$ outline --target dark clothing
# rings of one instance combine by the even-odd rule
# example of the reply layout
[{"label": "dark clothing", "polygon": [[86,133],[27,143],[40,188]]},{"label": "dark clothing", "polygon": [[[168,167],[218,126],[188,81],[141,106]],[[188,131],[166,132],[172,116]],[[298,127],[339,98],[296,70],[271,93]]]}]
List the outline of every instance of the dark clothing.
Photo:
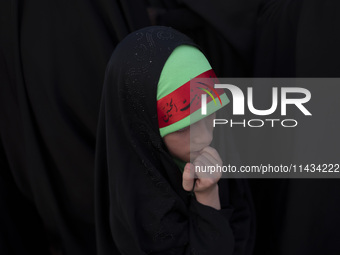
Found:
[{"label": "dark clothing", "polygon": [[135,1],[125,1],[121,6],[120,1],[41,1],[22,1],[12,0],[0,2],[0,138],[1,146],[0,159],[1,163],[0,176],[0,254],[42,254],[40,249],[46,249],[44,254],[48,254],[47,247],[63,254],[95,254],[94,198],[94,153],[96,130],[102,87],[106,64],[117,42],[134,30],[149,24],[146,12],[141,12],[131,7],[132,2],[134,7],[141,9]]},{"label": "dark clothing", "polygon": [[[340,247],[336,241],[340,239],[340,217],[340,181],[336,179],[315,179],[311,180],[293,179],[277,179],[273,180],[251,180],[251,185],[257,216],[257,233],[255,250],[254,255],[301,255],[340,254]],[[339,61],[340,57],[340,24],[340,2],[329,0],[324,1],[314,0],[303,1],[299,0],[271,0],[263,3],[258,16],[256,38],[254,68],[254,76],[259,77],[340,77]],[[248,137],[250,144],[257,144],[253,141],[261,141],[264,148],[281,150],[284,146],[286,153],[278,154],[278,162],[289,159],[297,161],[302,160],[307,163],[321,162],[335,163],[326,159],[337,158],[340,150],[330,150],[334,143],[338,145],[340,141],[329,138],[338,131],[338,127],[325,123],[314,123],[320,127],[312,129],[319,132],[311,133],[298,127],[291,131],[290,139],[281,144],[275,143],[275,138],[283,133],[268,133],[258,137]],[[326,114],[339,108],[338,94],[328,94],[324,97],[329,99],[332,105],[324,102],[315,106]],[[248,154],[257,157],[258,161],[266,160],[261,157],[258,148],[251,148]],[[320,85],[319,93],[327,93],[327,88]],[[315,95],[311,102],[312,107],[319,95]]]},{"label": "dark clothing", "polygon": [[188,35],[202,48],[218,77],[248,77],[252,76],[256,22],[260,0],[246,0],[242,1],[236,0],[226,0],[228,1],[212,0],[208,1],[204,0],[148,0],[151,6],[158,10],[158,15],[156,15],[156,21],[158,25],[170,26]]},{"label": "dark clothing", "polygon": [[[131,32],[149,24],[145,5],[155,6],[167,10],[157,17],[157,23],[171,26],[191,36],[207,55],[217,75],[229,77],[338,77],[340,53],[339,26],[339,2],[330,0],[206,1],[150,1],[146,4],[140,1],[115,1],[111,0],[87,1],[59,1],[55,3],[40,0],[32,1],[9,0],[0,2],[0,254],[41,254],[50,250],[64,254],[96,254],[93,200],[94,187],[94,159],[97,121],[105,67],[116,44]],[[339,216],[339,180],[252,180],[252,190],[255,200],[258,224],[256,254],[339,254]],[[248,137],[250,146],[248,156],[254,156],[258,150],[251,147],[253,139],[263,141],[262,137]],[[315,137],[320,147],[329,145],[318,133]],[[304,145],[307,139],[300,134],[299,144]],[[314,146],[304,146],[311,151]]]},{"label": "dark clothing", "polygon": [[162,27],[150,27],[135,32],[126,37],[116,48],[107,67],[98,127],[96,154],[96,177],[95,181],[96,205],[96,219],[98,254],[247,254],[251,254],[254,240],[254,218],[249,191],[244,181],[230,180],[221,180],[219,184],[220,189],[221,211],[198,203],[192,194],[182,189],[182,174],[166,147],[160,135],[158,126],[156,97],[158,80],[166,60],[177,46],[184,44],[195,45],[189,38],[173,29]]},{"label": "dark clothing", "polygon": [[56,254],[94,254],[96,250],[94,215],[94,159],[97,122],[105,68],[112,52],[118,42],[131,32],[141,27],[149,25],[145,4],[141,1],[90,1],[49,3],[45,1],[21,2],[13,0],[0,2],[0,103],[1,171],[0,175],[1,189],[0,201],[1,207],[0,248],[1,254],[35,254],[52,252]]}]

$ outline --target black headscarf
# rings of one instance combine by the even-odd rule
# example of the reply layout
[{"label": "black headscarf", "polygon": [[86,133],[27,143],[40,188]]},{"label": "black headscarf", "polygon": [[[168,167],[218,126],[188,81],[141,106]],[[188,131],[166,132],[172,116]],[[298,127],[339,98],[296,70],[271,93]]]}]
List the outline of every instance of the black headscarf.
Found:
[{"label": "black headscarf", "polygon": [[[324,254],[340,254],[340,247],[337,241],[340,237],[339,229],[340,225],[340,179],[259,179],[250,181],[256,208],[258,229],[257,233],[257,240],[254,254],[278,254],[282,255],[303,254],[315,255]],[[338,32],[340,28],[340,2],[329,0],[270,0],[264,2],[258,16],[257,29],[255,67],[254,74],[258,77],[340,77],[339,61],[340,55],[340,36]],[[264,155],[268,155],[265,150],[281,149],[288,148],[277,154],[280,162],[290,157],[296,162],[331,162],[339,156],[337,136],[338,130],[335,122],[328,126],[326,121],[317,122],[314,118],[315,126],[309,130],[299,126],[289,131],[290,137],[283,142],[274,137],[282,137],[283,133],[271,132],[255,138],[248,135],[249,147],[249,154],[257,157],[259,161],[263,160],[257,151]],[[339,109],[338,93],[329,93],[327,85],[321,84],[314,92],[309,106],[329,116]],[[250,144],[258,144],[260,140],[262,145],[261,151]],[[327,102],[320,103],[320,98],[327,98]]]},{"label": "black headscarf", "polygon": [[254,44],[257,13],[261,0],[229,0],[227,1],[213,0],[208,1],[204,0],[147,0],[152,11],[155,17],[155,24],[161,25],[170,26],[190,36],[205,52],[216,74],[220,77],[247,77],[252,76]]},{"label": "black headscarf", "polygon": [[143,1],[129,0],[93,0],[48,2],[44,0],[27,1],[9,0],[0,2],[0,199],[0,254],[48,254],[50,250],[53,254],[90,255],[95,254],[94,199],[94,153],[96,129],[105,68],[114,48],[119,41],[131,32],[150,24]]},{"label": "black headscarf", "polygon": [[157,117],[156,96],[158,80],[166,60],[177,46],[185,44],[196,46],[189,38],[173,29],[165,27],[147,27],[131,34],[118,45],[107,67],[98,127],[96,154],[95,198],[98,254],[250,254],[252,249],[254,225],[247,188],[243,182],[220,180],[220,189],[221,211],[197,202],[193,196],[182,188],[182,174],[169,153],[159,133]]}]

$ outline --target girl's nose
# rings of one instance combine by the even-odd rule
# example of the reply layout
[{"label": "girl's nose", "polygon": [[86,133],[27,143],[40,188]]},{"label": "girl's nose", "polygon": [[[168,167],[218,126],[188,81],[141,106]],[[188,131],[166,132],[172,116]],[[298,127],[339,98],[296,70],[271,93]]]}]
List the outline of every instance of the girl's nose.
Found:
[{"label": "girl's nose", "polygon": [[190,130],[190,138],[192,145],[203,145],[208,146],[211,142],[213,138],[213,130],[212,123],[209,123],[206,118],[205,118],[191,125]]}]

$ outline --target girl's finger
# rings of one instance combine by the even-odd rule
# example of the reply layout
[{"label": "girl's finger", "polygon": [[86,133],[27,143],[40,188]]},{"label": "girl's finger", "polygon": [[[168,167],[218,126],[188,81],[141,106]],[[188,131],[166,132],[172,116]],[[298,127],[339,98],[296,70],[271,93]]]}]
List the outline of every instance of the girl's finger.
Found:
[{"label": "girl's finger", "polygon": [[205,147],[202,151],[202,153],[207,153],[212,156],[215,160],[216,161],[221,165],[222,165],[222,161],[220,156],[218,152],[213,147],[209,146]]},{"label": "girl's finger", "polygon": [[[218,165],[221,166],[220,163],[221,162],[216,161],[209,153],[205,152],[204,152],[199,156],[197,157],[193,164],[195,165],[195,172],[199,178],[207,178],[218,179],[221,177],[221,173],[216,170],[217,171],[212,171],[212,169],[216,169],[217,164]],[[197,170],[200,170],[200,172],[198,172],[196,171],[196,167],[197,165]]]},{"label": "girl's finger", "polygon": [[187,163],[185,166],[183,173],[183,178],[182,185],[185,191],[191,191],[193,187],[195,174],[194,169],[194,165],[190,163]]}]

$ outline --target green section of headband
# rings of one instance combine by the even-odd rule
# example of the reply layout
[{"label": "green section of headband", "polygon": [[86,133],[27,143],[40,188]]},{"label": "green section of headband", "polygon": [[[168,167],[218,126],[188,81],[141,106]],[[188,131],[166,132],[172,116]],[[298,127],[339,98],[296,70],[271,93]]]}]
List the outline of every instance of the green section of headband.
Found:
[{"label": "green section of headband", "polygon": [[181,45],[174,49],[174,50],[167,60],[162,70],[158,84],[157,93],[157,100],[158,100],[166,96],[172,92],[200,74],[209,70],[212,69],[208,61],[204,55],[200,50],[193,46],[187,45]]}]

